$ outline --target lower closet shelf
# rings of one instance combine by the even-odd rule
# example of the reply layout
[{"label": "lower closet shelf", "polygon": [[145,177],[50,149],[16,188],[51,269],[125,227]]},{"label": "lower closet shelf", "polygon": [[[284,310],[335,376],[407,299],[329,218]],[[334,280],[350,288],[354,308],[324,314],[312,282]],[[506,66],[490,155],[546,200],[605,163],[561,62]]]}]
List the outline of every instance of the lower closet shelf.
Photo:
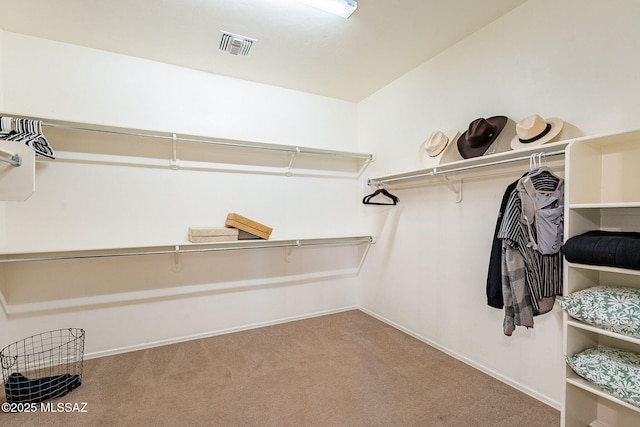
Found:
[{"label": "lower closet shelf", "polygon": [[320,246],[370,244],[374,241],[373,236],[360,236],[279,240],[258,240],[225,242],[205,244],[193,244],[189,243],[172,245],[136,247],[64,251],[28,252],[15,252],[0,254],[0,263],[30,262],[93,258],[171,254],[175,255],[200,252],[210,252],[236,250],[303,247],[310,246]]},{"label": "lower closet shelf", "polygon": [[640,338],[636,338],[631,336],[624,335],[593,326],[574,319],[570,319],[566,321],[568,326],[577,328],[592,332],[600,335],[615,338],[615,339],[630,342],[636,344],[640,344]]},{"label": "lower closet shelf", "polygon": [[640,270],[636,270],[619,267],[613,267],[596,265],[588,264],[582,264],[567,262],[567,267],[575,269],[591,270],[599,272],[617,273],[622,274],[629,275],[640,276]]},{"label": "lower closet shelf", "polygon": [[566,383],[582,389],[594,395],[608,400],[616,404],[632,410],[640,414],[640,408],[623,401],[609,394],[582,378],[567,378]]}]

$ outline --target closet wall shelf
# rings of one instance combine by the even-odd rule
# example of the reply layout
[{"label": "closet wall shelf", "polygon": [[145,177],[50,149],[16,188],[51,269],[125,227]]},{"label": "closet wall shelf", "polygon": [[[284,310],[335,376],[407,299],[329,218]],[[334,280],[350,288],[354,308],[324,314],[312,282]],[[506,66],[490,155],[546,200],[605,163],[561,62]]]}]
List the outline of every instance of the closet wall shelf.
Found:
[{"label": "closet wall shelf", "polygon": [[202,244],[184,243],[173,245],[120,248],[100,250],[58,251],[42,252],[17,252],[0,254],[0,263],[8,263],[63,260],[130,256],[156,255],[167,254],[175,255],[193,253],[239,250],[279,248],[293,248],[297,247],[372,244],[374,240],[373,236],[361,236],[339,237],[322,238],[278,240],[248,240]]},{"label": "closet wall shelf", "polygon": [[[179,135],[173,133],[60,121],[44,120],[32,116],[26,119],[40,121],[47,138],[55,150],[61,154],[59,160],[82,161],[83,157],[77,153],[86,154],[86,161],[97,163],[113,163],[138,164],[142,166],[181,168],[181,163],[186,160],[189,169],[206,169],[219,170],[218,166],[208,167],[196,164],[201,163],[245,164],[257,168],[258,173],[265,172],[259,167],[277,165],[279,172],[292,176],[294,167],[298,169],[336,170],[340,172],[352,172],[358,177],[375,157],[371,154],[336,150],[320,149],[300,146],[265,143],[189,135]],[[168,143],[135,148],[130,142],[132,138],[142,141],[160,140]],[[198,150],[195,146],[214,148],[215,155]],[[134,156],[119,156],[122,151],[134,151]],[[125,143],[113,142],[120,137],[128,139]],[[254,153],[253,157],[245,153]]]},{"label": "closet wall shelf", "polygon": [[572,141],[566,140],[547,144],[530,148],[520,150],[516,150],[484,156],[471,158],[419,170],[369,179],[368,184],[374,186],[382,186],[391,185],[403,182],[421,180],[436,177],[444,178],[448,175],[467,173],[474,170],[505,165],[517,162],[530,161],[532,154],[544,153],[542,159],[564,155],[566,146]]},{"label": "closet wall shelf", "polygon": [[640,208],[640,202],[634,202],[623,202],[601,203],[574,203],[567,205],[571,209],[605,209],[628,208]]},{"label": "closet wall shelf", "polygon": [[567,268],[591,270],[599,272],[603,272],[623,274],[627,275],[640,276],[640,270],[627,269],[623,268],[615,267],[611,267],[587,264],[567,263]]},{"label": "closet wall shelf", "polygon": [[640,345],[640,339],[633,337],[609,331],[596,327],[587,324],[571,318],[567,319],[567,325],[573,327],[613,338],[619,340],[628,342]]},{"label": "closet wall shelf", "polygon": [[636,412],[640,412],[640,408],[637,407],[619,399],[603,391],[580,377],[574,378],[567,378],[566,383],[582,389],[588,392],[610,401],[615,403],[621,406],[632,410]]}]

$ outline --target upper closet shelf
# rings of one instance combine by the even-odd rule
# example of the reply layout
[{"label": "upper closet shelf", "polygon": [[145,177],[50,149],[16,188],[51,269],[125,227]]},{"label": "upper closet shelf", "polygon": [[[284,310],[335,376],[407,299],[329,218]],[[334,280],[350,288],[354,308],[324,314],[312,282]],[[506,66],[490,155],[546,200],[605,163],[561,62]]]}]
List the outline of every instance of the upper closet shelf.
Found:
[{"label": "upper closet shelf", "polygon": [[373,159],[373,154],[312,148],[300,146],[263,143],[152,131],[61,121],[42,120],[30,117],[28,119],[40,121],[47,138],[56,153],[56,161],[63,161],[153,167],[168,167],[172,169],[183,169],[257,173],[295,175],[326,175],[351,178],[360,176]]},{"label": "upper closet shelf", "polygon": [[531,160],[533,154],[540,154],[540,160],[544,163],[547,158],[564,155],[566,146],[572,141],[566,140],[542,145],[530,148],[515,150],[461,160],[423,169],[402,173],[374,178],[369,178],[368,185],[391,185],[403,182],[408,182],[419,181],[435,177],[439,177],[446,180],[448,175],[454,175],[467,174],[471,171],[483,168],[494,167],[510,164],[516,162],[522,162]]}]

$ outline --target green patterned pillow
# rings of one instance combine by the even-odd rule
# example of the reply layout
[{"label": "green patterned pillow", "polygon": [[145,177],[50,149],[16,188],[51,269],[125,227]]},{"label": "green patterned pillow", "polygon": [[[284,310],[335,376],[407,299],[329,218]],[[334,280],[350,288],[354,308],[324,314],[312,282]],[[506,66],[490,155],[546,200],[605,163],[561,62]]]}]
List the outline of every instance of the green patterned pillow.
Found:
[{"label": "green patterned pillow", "polygon": [[586,350],[571,357],[567,356],[566,360],[570,367],[579,375],[603,390],[618,398],[640,408],[640,354],[606,347],[599,347]]},{"label": "green patterned pillow", "polygon": [[571,317],[597,327],[610,331],[634,337],[640,338],[640,289],[611,286],[596,286],[558,298],[558,303]]}]

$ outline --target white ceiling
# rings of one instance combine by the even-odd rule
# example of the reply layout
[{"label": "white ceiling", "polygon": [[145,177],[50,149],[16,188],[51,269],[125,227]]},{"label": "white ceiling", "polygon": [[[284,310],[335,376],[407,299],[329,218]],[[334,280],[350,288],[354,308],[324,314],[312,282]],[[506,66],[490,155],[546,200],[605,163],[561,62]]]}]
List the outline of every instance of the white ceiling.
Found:
[{"label": "white ceiling", "polygon": [[[292,0],[0,0],[0,27],[4,30],[159,61],[223,75],[351,101],[357,102],[521,4],[527,0],[359,0],[358,8],[349,19],[340,18]],[[217,50],[220,29],[257,39],[248,57],[235,56]]]}]

